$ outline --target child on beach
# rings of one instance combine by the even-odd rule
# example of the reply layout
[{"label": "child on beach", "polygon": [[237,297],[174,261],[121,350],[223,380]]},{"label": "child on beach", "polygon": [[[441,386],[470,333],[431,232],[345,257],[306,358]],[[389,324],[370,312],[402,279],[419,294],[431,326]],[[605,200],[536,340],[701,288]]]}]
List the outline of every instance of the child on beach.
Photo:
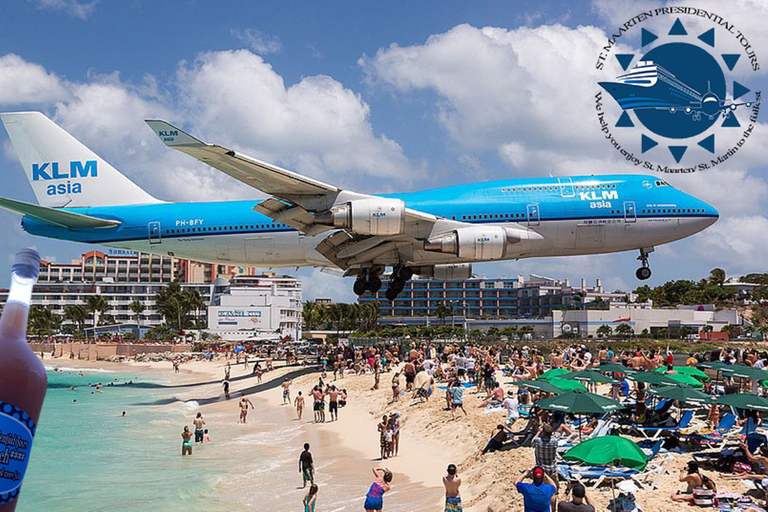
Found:
[{"label": "child on beach", "polygon": [[193,435],[188,426],[184,426],[183,432],[182,432],[181,436],[183,440],[182,447],[182,453],[181,451],[182,456],[188,455],[192,456],[192,435]]},{"label": "child on beach", "polygon": [[318,487],[316,484],[311,484],[308,494],[304,497],[303,501],[304,507],[304,512],[315,512],[315,507],[317,495]]},{"label": "child on beach", "polygon": [[364,510],[381,512],[383,509],[383,495],[391,489],[390,483],[391,483],[393,476],[391,472],[388,468],[374,468],[372,471],[375,476],[375,480],[372,484],[368,491],[364,505]]},{"label": "child on beach", "polygon": [[443,477],[443,482],[445,489],[445,512],[462,512],[462,507],[460,493],[461,480],[457,473],[457,468],[455,464],[450,464],[447,468],[447,475]]},{"label": "child on beach", "polygon": [[203,439],[203,443],[208,443],[212,441],[210,434],[209,436],[209,431],[208,429],[204,429]]}]

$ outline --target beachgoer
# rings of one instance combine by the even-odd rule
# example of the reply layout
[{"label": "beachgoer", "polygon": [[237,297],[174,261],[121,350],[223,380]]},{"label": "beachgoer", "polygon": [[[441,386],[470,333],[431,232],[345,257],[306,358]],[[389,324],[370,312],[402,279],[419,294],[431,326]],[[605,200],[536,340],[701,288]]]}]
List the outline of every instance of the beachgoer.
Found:
[{"label": "beachgoer", "polygon": [[455,419],[455,410],[459,407],[464,413],[467,417],[467,413],[463,406],[463,396],[464,388],[462,384],[457,380],[459,379],[455,379],[451,385],[448,389],[451,396],[451,409],[452,419]]},{"label": "beachgoer", "polygon": [[203,443],[207,443],[212,441],[208,428],[204,430],[203,439]]},{"label": "beachgoer", "polygon": [[400,393],[399,387],[400,375],[399,371],[394,373],[392,380],[392,402],[396,402],[399,401]]},{"label": "beachgoer", "polygon": [[375,479],[368,491],[364,505],[364,510],[380,512],[383,510],[383,495],[391,489],[390,483],[391,483],[393,476],[391,472],[388,468],[373,468],[373,472]]},{"label": "beachgoer", "polygon": [[283,389],[282,395],[283,397],[283,405],[291,403],[290,396],[290,386],[293,380],[285,378],[281,385]]},{"label": "beachgoer", "polygon": [[181,451],[182,456],[188,455],[192,456],[192,439],[193,435],[188,426],[184,426],[183,432],[182,432],[181,436],[183,440],[182,447],[182,453]]},{"label": "beachgoer", "polygon": [[239,423],[245,424],[247,421],[248,409],[249,407],[255,409],[253,404],[248,397],[242,397],[239,403],[240,410],[240,414]]},{"label": "beachgoer", "polygon": [[301,420],[304,406],[304,398],[301,391],[299,391],[294,401],[294,404],[296,408],[297,416],[298,420]]},{"label": "beachgoer", "polygon": [[314,466],[312,454],[309,452],[310,446],[309,442],[303,445],[304,450],[301,453],[299,459],[299,469],[303,479],[303,488],[305,488],[308,481],[309,482],[314,485]]},{"label": "beachgoer", "polygon": [[339,407],[342,408],[346,406],[348,394],[347,396],[347,390],[345,389],[341,389],[339,401]]},{"label": "beachgoer", "polygon": [[694,499],[694,491],[699,488],[710,489],[713,493],[717,492],[715,484],[710,478],[700,473],[697,461],[690,460],[685,468],[681,468],[679,475],[679,481],[687,483],[687,487],[685,491],[678,491],[670,497],[674,502],[692,502]]},{"label": "beachgoer", "polygon": [[391,413],[389,422],[393,427],[393,448],[394,456],[397,456],[399,452],[400,428],[400,417],[399,413]]},{"label": "beachgoer", "polygon": [[386,436],[388,424],[388,418],[386,414],[382,418],[382,422],[377,425],[377,429],[380,434],[380,456],[382,460],[387,458],[387,454],[386,450],[387,446],[386,441]]},{"label": "beachgoer", "polygon": [[[535,467],[520,475],[515,484],[517,491],[523,496],[524,502],[524,512],[549,512],[554,508],[556,500],[556,487],[550,477],[539,467]],[[531,478],[533,482],[528,484],[523,481],[528,478]]]},{"label": "beachgoer", "polygon": [[558,503],[557,512],[595,512],[595,507],[591,505],[585,491],[585,487],[580,483],[574,483],[571,489],[572,501],[567,501],[563,500]]},{"label": "beachgoer", "polygon": [[519,411],[519,402],[516,393],[512,390],[507,391],[507,397],[502,401],[501,406],[507,409],[508,415],[507,421],[507,425],[510,426],[514,424],[518,420],[520,416]]},{"label": "beachgoer", "polygon": [[534,449],[535,461],[536,466],[542,468],[547,475],[551,477],[557,483],[557,473],[556,456],[558,444],[552,437],[553,430],[550,424],[543,424],[540,429],[540,436],[533,440],[532,445]]},{"label": "beachgoer", "polygon": [[309,490],[307,495],[303,499],[304,508],[304,512],[314,512],[317,497],[318,487],[316,484],[312,483]]},{"label": "beachgoer", "polygon": [[230,393],[229,388],[230,390],[230,384],[228,379],[225,379],[223,382],[223,387],[226,399],[230,399]]},{"label": "beachgoer", "polygon": [[202,444],[203,440],[203,428],[205,424],[203,417],[201,412],[198,412],[196,417],[193,421],[195,428],[194,434],[195,438],[195,444]]},{"label": "beachgoer", "polygon": [[457,468],[455,464],[450,464],[447,468],[447,475],[444,476],[442,480],[445,488],[445,503],[444,512],[462,512],[462,504],[460,494],[461,479],[457,473]]},{"label": "beachgoer", "polygon": [[507,434],[515,434],[507,425],[499,424],[492,434],[491,438],[486,445],[481,451],[481,455],[488,452],[492,452],[502,449],[507,438]]},{"label": "beachgoer", "polygon": [[329,398],[329,412],[331,417],[331,421],[338,420],[338,402],[339,392],[335,385],[331,385],[328,389],[327,394]]}]

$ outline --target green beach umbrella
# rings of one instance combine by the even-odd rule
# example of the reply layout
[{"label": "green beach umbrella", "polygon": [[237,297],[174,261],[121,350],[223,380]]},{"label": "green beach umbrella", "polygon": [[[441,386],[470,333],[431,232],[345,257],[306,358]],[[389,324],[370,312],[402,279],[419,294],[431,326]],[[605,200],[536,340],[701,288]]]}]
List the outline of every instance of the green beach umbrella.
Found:
[{"label": "green beach umbrella", "polygon": [[617,381],[602,374],[596,371],[590,370],[582,370],[584,371],[575,372],[562,376],[562,379],[571,380],[585,381],[598,384],[613,383],[617,382]]},{"label": "green beach umbrella", "polygon": [[564,454],[563,459],[571,461],[579,461],[589,465],[608,466],[621,466],[642,471],[647,464],[648,458],[639,446],[628,438],[617,436],[602,436],[587,440],[573,447]]},{"label": "green beach umbrella", "polygon": [[549,382],[556,387],[566,392],[578,390],[581,391],[587,391],[586,387],[583,384],[576,380],[568,380],[564,378],[555,377],[549,380]]},{"label": "green beach umbrella", "polygon": [[668,374],[662,375],[677,382],[677,385],[683,385],[691,387],[695,389],[703,389],[703,383],[696,378],[692,376],[680,373],[675,374]]},{"label": "green beach umbrella", "polygon": [[543,379],[548,380],[554,377],[558,377],[567,374],[572,373],[568,370],[563,368],[553,368],[543,373],[538,379]]},{"label": "green beach umbrella", "polygon": [[725,375],[753,380],[768,380],[768,371],[741,364],[735,364],[721,370]]},{"label": "green beach umbrella", "polygon": [[513,385],[537,390],[549,393],[561,394],[566,391],[558,387],[546,380],[538,379],[536,380],[528,380],[513,382]]},{"label": "green beach umbrella", "polygon": [[604,413],[618,410],[624,407],[620,402],[598,395],[581,390],[575,390],[563,394],[538,401],[537,404],[541,409],[554,410],[574,414],[591,414]]},{"label": "green beach umbrella", "polygon": [[635,381],[654,385],[671,386],[679,385],[680,384],[669,376],[652,371],[646,371],[628,375],[627,378]]},{"label": "green beach umbrella", "polygon": [[719,361],[712,361],[710,362],[705,362],[699,363],[695,366],[701,369],[710,369],[720,371],[724,369],[729,368],[733,366]]},{"label": "green beach umbrella", "polygon": [[[698,379],[703,382],[709,382],[710,378],[707,374],[700,369],[686,366],[676,366],[671,369],[680,374],[689,375]],[[653,371],[660,373],[664,373],[667,371],[665,367],[660,367]]]},{"label": "green beach umbrella", "polygon": [[716,398],[717,403],[731,406],[742,409],[761,411],[768,411],[768,399],[747,393],[743,393],[739,394],[725,395]]},{"label": "green beach umbrella", "polygon": [[711,403],[711,397],[706,394],[689,387],[673,386],[666,387],[663,387],[651,389],[650,392],[660,396],[680,401],[686,403],[690,402],[707,403]]},{"label": "green beach umbrella", "polygon": [[616,373],[620,373],[627,374],[636,372],[636,370],[632,369],[620,364],[616,363],[604,363],[592,369],[599,372]]}]

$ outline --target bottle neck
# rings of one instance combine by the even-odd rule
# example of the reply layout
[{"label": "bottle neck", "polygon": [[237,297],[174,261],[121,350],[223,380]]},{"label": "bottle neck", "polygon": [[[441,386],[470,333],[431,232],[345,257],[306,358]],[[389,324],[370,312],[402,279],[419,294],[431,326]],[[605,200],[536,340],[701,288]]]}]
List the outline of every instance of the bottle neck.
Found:
[{"label": "bottle neck", "polygon": [[7,301],[0,317],[0,333],[5,334],[12,334],[23,337],[26,331],[33,286],[35,282],[34,278],[23,277],[15,272],[13,272]]}]

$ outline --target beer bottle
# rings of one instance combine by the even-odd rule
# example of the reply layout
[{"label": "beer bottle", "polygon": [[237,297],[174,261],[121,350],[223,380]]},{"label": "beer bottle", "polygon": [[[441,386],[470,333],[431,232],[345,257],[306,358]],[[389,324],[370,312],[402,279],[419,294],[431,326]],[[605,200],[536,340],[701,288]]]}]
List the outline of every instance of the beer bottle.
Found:
[{"label": "beer bottle", "polygon": [[26,333],[32,290],[39,272],[40,255],[32,249],[26,249],[17,253],[14,261],[8,298],[0,318],[0,512],[11,512],[15,510],[21,486],[28,463],[32,444],[47,387],[47,375],[43,364],[27,343]]}]

